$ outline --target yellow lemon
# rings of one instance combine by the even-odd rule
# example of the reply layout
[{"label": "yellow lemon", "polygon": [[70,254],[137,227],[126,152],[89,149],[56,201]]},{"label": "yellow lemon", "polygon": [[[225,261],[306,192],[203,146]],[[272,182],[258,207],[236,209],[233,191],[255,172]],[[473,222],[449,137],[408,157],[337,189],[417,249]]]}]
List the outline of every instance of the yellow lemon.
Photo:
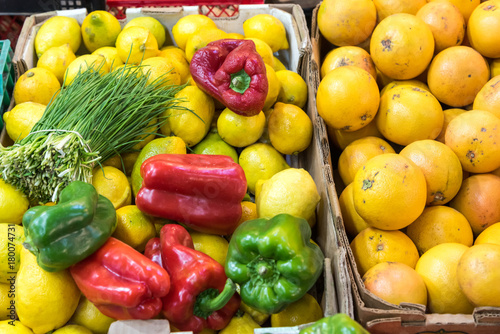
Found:
[{"label": "yellow lemon", "polygon": [[210,18],[204,15],[198,14],[192,14],[179,19],[172,29],[172,34],[175,41],[178,46],[183,50],[185,50],[188,39],[200,29],[206,30],[209,29],[216,29],[217,27],[214,21]]},{"label": "yellow lemon", "polygon": [[240,305],[240,310],[251,316],[251,317],[258,325],[262,325],[266,322],[270,315],[269,314],[263,313],[251,307],[242,301]]},{"label": "yellow lemon", "polygon": [[119,57],[124,63],[137,64],[146,59],[157,56],[159,52],[157,41],[153,34],[146,28],[138,26],[133,26],[121,31],[117,38],[115,46],[117,47]]},{"label": "yellow lemon", "polygon": [[269,64],[272,68],[274,65],[274,58],[272,50],[270,46],[265,42],[260,39],[256,38],[244,38],[247,40],[251,40],[254,42],[256,49],[257,53],[261,56],[265,64]]},{"label": "yellow lemon", "polygon": [[33,332],[27,327],[17,320],[7,320],[3,321],[0,321],[0,332],[4,334],[33,334]]},{"label": "yellow lemon", "polygon": [[175,68],[176,72],[178,72],[180,76],[180,83],[183,84],[187,82],[190,76],[189,64],[187,60],[183,54],[184,53],[181,49],[175,48],[167,48],[162,50],[161,50],[158,56],[166,59],[172,63]]},{"label": "yellow lemon", "polygon": [[500,245],[500,222],[489,226],[478,235],[474,243],[474,245],[480,244],[487,243],[497,244]]},{"label": "yellow lemon", "polygon": [[101,10],[97,10],[90,13],[86,16],[82,23],[81,30],[83,41],[88,51],[93,52],[101,47],[114,46],[118,36],[121,31],[121,27],[118,19],[109,12]]},{"label": "yellow lemon", "polygon": [[126,174],[124,175],[130,176],[132,172],[133,167],[140,153],[141,152],[137,152],[134,151],[130,152],[124,153],[120,156],[116,155],[108,159],[101,164],[104,166],[111,166],[121,170]]},{"label": "yellow lemon", "polygon": [[195,250],[199,251],[208,255],[219,263],[224,267],[227,254],[228,246],[229,245],[226,239],[221,236],[202,233],[192,231],[194,232],[190,232],[191,238],[192,238]]},{"label": "yellow lemon", "polygon": [[500,58],[495,58],[497,59],[491,59],[489,65],[490,63],[490,79],[498,75],[500,75]]},{"label": "yellow lemon", "polygon": [[25,239],[24,230],[20,225],[12,225],[3,223],[0,226],[0,283],[5,284],[13,284],[12,277],[13,279],[12,273],[16,273],[19,269],[20,263],[20,253]]},{"label": "yellow lemon", "polygon": [[8,136],[14,141],[24,139],[29,133],[33,127],[42,117],[46,107],[45,105],[34,102],[25,102],[16,105],[11,111],[5,112],[3,118]]},{"label": "yellow lemon", "polygon": [[116,210],[117,218],[117,227],[113,234],[113,237],[124,242],[140,252],[144,252],[145,248],[147,242],[156,235],[156,229],[151,219],[143,213],[134,205],[127,205]]},{"label": "yellow lemon", "polygon": [[306,293],[301,299],[288,305],[283,311],[271,315],[271,327],[283,327],[296,326],[308,323],[315,322],[323,317],[323,312],[320,305],[314,297]]},{"label": "yellow lemon", "polygon": [[25,102],[36,102],[47,106],[51,100],[58,92],[61,86],[56,76],[50,71],[44,68],[38,68],[36,67],[29,70],[18,78],[14,87],[13,95],[16,105]]},{"label": "yellow lemon", "polygon": [[244,39],[245,37],[245,36],[239,33],[231,32],[233,33],[228,33],[227,36],[228,39]]},{"label": "yellow lemon", "polygon": [[282,22],[277,18],[269,14],[258,14],[244,21],[243,26],[245,37],[250,38],[257,38],[267,43],[271,48],[273,53],[283,49],[288,49],[289,46],[286,35],[286,30]]},{"label": "yellow lemon", "polygon": [[60,46],[51,48],[46,51],[39,59],[37,63],[37,67],[46,69],[52,72],[56,77],[61,85],[63,82],[65,73],[67,68],[72,61],[76,59],[76,57],[71,48],[69,44],[65,44]]},{"label": "yellow lemon", "polygon": [[58,329],[51,334],[92,334],[92,331],[82,326],[78,325],[67,325]]},{"label": "yellow lemon", "polygon": [[116,320],[106,316],[99,311],[95,305],[91,303],[88,299],[82,296],[78,305],[70,321],[79,325],[89,329],[95,334],[107,334],[110,326]]},{"label": "yellow lemon", "polygon": [[53,16],[42,24],[35,37],[35,49],[36,53],[39,58],[49,49],[53,47],[69,44],[73,53],[76,53],[80,46],[82,37],[81,38],[80,26],[75,18],[73,18],[62,16]]},{"label": "yellow lemon", "polygon": [[117,67],[124,64],[123,62],[118,55],[118,51],[117,51],[116,47],[112,47],[106,46],[107,47],[102,47],[91,53],[94,55],[99,55],[104,57],[108,66],[110,70],[110,72],[114,70]]},{"label": "yellow lemon", "polygon": [[229,323],[224,329],[219,332],[219,334],[248,334],[253,333],[255,328],[261,328],[257,322],[247,313],[244,313],[241,315],[237,313],[233,317]]},{"label": "yellow lemon", "polygon": [[167,80],[164,85],[179,85],[181,82],[181,77],[177,70],[172,62],[163,57],[152,57],[143,61],[141,65],[143,65],[141,68],[145,75],[149,75],[148,80],[149,85],[160,77],[161,77]]},{"label": "yellow lemon", "polygon": [[29,202],[25,194],[13,186],[4,182],[6,181],[0,178],[0,212],[3,212],[0,216],[0,224],[7,223],[12,224],[10,223],[19,224],[22,222],[22,218],[24,214],[27,210],[29,205]]},{"label": "yellow lemon", "polygon": [[339,206],[341,210],[344,226],[347,233],[349,237],[353,238],[357,235],[363,230],[370,226],[364,220],[356,211],[354,206],[353,197],[353,185],[351,182],[342,192],[339,198]]},{"label": "yellow lemon", "polygon": [[66,86],[70,85],[75,78],[78,74],[85,71],[90,68],[93,68],[95,72],[95,70],[99,69],[99,73],[101,76],[109,72],[109,68],[105,57],[97,54],[90,55],[85,55],[78,57],[72,62],[69,65],[66,70],[65,77],[63,85]]},{"label": "yellow lemon", "polygon": [[174,53],[176,58],[185,58],[183,59],[187,60],[187,58],[184,50],[178,47],[178,46],[168,45],[170,46],[165,46],[160,49],[160,52],[167,51],[169,52],[167,53]]},{"label": "yellow lemon", "polygon": [[217,121],[217,127],[219,134],[224,141],[230,145],[237,147],[244,147],[255,143],[261,136],[264,130],[266,118],[262,111],[258,114],[250,117],[239,115],[227,108],[220,114],[220,115]]},{"label": "yellow lemon", "polygon": [[134,139],[139,141],[132,147],[132,150],[138,150],[142,149],[145,145],[152,141],[156,136],[157,128],[157,117],[153,117],[150,121],[147,126],[143,131],[143,133],[139,135]]},{"label": "yellow lemon", "polygon": [[281,86],[277,101],[282,103],[293,104],[300,108],[304,108],[307,100],[307,96],[308,90],[307,85],[304,79],[298,74],[292,71],[286,70],[278,71],[277,70],[276,74],[280,82]]},{"label": "yellow lemon", "polygon": [[274,70],[270,65],[266,64],[265,63],[266,69],[266,75],[268,83],[268,91],[263,109],[263,111],[266,111],[270,109],[276,101],[280,92],[281,84]]},{"label": "yellow lemon", "polygon": [[241,202],[242,210],[242,215],[238,223],[238,225],[239,225],[246,221],[256,219],[258,218],[256,204],[252,202],[248,201],[243,201]]},{"label": "yellow lemon", "polygon": [[200,30],[195,34],[191,35],[191,36],[187,41],[185,49],[186,55],[187,60],[190,62],[192,58],[196,51],[204,47],[211,42],[218,40],[227,38],[227,33],[222,30],[215,28],[210,29],[206,29]]},{"label": "yellow lemon", "polygon": [[283,70],[287,70],[286,66],[275,56],[273,56],[273,68],[275,71],[276,72]]},{"label": "yellow lemon", "polygon": [[102,169],[100,167],[96,167],[93,172],[92,183],[98,193],[109,199],[112,203],[115,209],[131,204],[131,190],[127,179],[124,173],[116,168],[109,166],[103,166]]},{"label": "yellow lemon", "polygon": [[159,49],[164,45],[166,38],[166,34],[164,26],[156,19],[152,17],[144,17],[137,17],[131,20],[125,25],[124,29],[134,26],[138,26],[146,28],[151,32],[157,41]]}]

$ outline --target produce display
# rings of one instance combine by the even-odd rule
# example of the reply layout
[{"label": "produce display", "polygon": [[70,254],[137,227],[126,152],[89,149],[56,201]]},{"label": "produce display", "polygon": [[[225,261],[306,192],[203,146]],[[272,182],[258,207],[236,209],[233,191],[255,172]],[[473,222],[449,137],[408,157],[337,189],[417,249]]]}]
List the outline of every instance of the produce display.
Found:
[{"label": "produce display", "polygon": [[334,166],[340,207],[353,261],[355,279],[363,293],[385,310],[389,304],[411,303],[424,305],[427,313],[454,314],[471,314],[476,307],[500,307],[499,268],[500,212],[500,94],[499,57],[500,1],[448,1],[324,0],[317,11],[317,25],[322,37],[320,80],[316,98],[318,113],[324,119],[337,162]]}]

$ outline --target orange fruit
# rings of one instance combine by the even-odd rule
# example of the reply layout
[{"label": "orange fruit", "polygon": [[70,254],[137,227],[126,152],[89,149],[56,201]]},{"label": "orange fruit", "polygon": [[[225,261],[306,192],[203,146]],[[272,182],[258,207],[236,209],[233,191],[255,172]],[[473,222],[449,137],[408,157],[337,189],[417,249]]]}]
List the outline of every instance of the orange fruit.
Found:
[{"label": "orange fruit", "polygon": [[463,109],[453,108],[452,108],[450,109],[443,110],[444,114],[444,120],[442,129],[440,133],[436,139],[435,137],[435,140],[440,142],[445,143],[445,135],[449,122],[457,116],[467,111]]},{"label": "orange fruit", "polygon": [[377,21],[378,23],[387,17],[394,14],[401,13],[406,13],[414,15],[417,13],[420,8],[426,4],[426,0],[373,0],[374,3],[377,10]]},{"label": "orange fruit", "polygon": [[500,58],[496,58],[498,59],[490,59],[489,63],[490,67],[490,78],[492,78],[498,75],[500,75]]},{"label": "orange fruit", "polygon": [[354,131],[346,131],[337,129],[327,126],[327,131],[329,139],[335,146],[343,150],[351,143],[355,140],[370,136],[381,138],[383,137],[379,130],[378,130],[376,126],[376,122],[370,122],[369,124],[358,130]]},{"label": "orange fruit", "polygon": [[410,303],[427,305],[427,290],[424,282],[422,278],[414,269],[403,263],[393,262],[381,262],[376,265],[367,271],[363,277],[363,282],[366,289],[378,297],[390,303],[397,305],[401,303]]},{"label": "orange fruit", "polygon": [[340,155],[338,162],[338,170],[344,184],[347,185],[353,181],[357,171],[369,160],[373,157],[381,154],[390,153],[395,153],[394,149],[383,139],[375,137],[364,137],[366,138],[359,139],[349,144]]},{"label": "orange fruit", "polygon": [[428,85],[431,91],[439,101],[453,107],[459,107],[467,105],[473,102],[476,95],[489,79],[489,66],[481,54],[470,47],[464,46],[455,46],[446,49],[437,54],[432,61],[429,67],[428,74]]},{"label": "orange fruit", "polygon": [[455,209],[445,206],[427,207],[420,216],[411,224],[406,228],[406,234],[412,239],[421,255],[436,245],[444,243],[459,243],[470,247],[473,242],[473,233],[470,225],[465,216]]},{"label": "orange fruit", "polygon": [[491,0],[482,3],[473,10],[468,22],[467,33],[469,41],[472,47],[485,57],[494,58],[500,58],[500,35],[497,33],[492,33],[500,30],[500,2],[497,0]]},{"label": "orange fruit", "polygon": [[473,173],[488,173],[500,167],[500,119],[488,111],[472,110],[461,114],[454,118],[448,125],[445,135],[445,144],[451,148],[458,157],[464,170]]},{"label": "orange fruit", "polygon": [[488,227],[500,221],[500,206],[497,204],[500,203],[500,177],[492,174],[478,174],[469,177],[463,181],[461,189],[454,199],[450,202],[450,206],[463,214],[469,222],[475,235],[478,235]]},{"label": "orange fruit", "polygon": [[387,230],[397,230],[407,226],[420,216],[425,206],[427,195],[425,178],[423,172],[410,160],[400,155],[391,153],[375,156],[363,165],[356,174],[354,180],[353,198],[356,211],[370,226]]},{"label": "orange fruit", "polygon": [[441,131],[444,120],[444,114],[441,106],[439,102],[430,92],[413,85],[401,85],[386,91],[381,97],[379,109],[375,120],[377,127],[384,137],[393,142],[402,145],[408,145],[414,141],[428,139],[435,139]]},{"label": "orange fruit", "polygon": [[500,307],[500,274],[500,245],[494,244],[481,244],[470,247],[461,257],[457,269],[457,277],[460,287],[469,300],[476,306],[480,307],[485,306]]},{"label": "orange fruit", "polygon": [[327,54],[321,66],[321,78],[324,78],[325,75],[333,70],[338,67],[347,66],[356,66],[361,68],[365,70],[369,73],[376,79],[376,73],[375,66],[368,52],[361,48],[356,46],[342,46],[344,47],[339,47],[332,50]]},{"label": "orange fruit", "polygon": [[488,111],[492,113],[500,119],[500,75],[489,80],[481,89],[477,94],[474,100],[473,104],[472,109],[477,110],[483,110]]},{"label": "orange fruit", "polygon": [[353,184],[351,183],[343,190],[339,198],[339,204],[341,211],[344,225],[346,232],[349,237],[353,238],[363,230],[370,227],[359,215],[356,211],[354,207],[353,196]]},{"label": "orange fruit", "polygon": [[388,261],[404,263],[414,269],[419,257],[418,251],[411,239],[402,232],[397,230],[393,231],[386,231],[371,227],[369,227],[360,232],[353,240],[350,245],[359,273],[362,276],[372,267],[379,263]]},{"label": "orange fruit", "polygon": [[385,86],[384,86],[380,92],[381,97],[387,91],[399,86],[407,85],[411,85],[412,87],[416,87],[426,91],[430,92],[430,90],[428,86],[424,83],[423,82],[416,79],[411,79],[413,80],[396,80],[392,81]]},{"label": "orange fruit", "polygon": [[462,43],[465,33],[465,21],[461,13],[456,6],[449,2],[430,2],[423,6],[416,14],[416,16],[424,21],[430,28],[433,34],[435,42],[435,54],[449,47],[459,45]]},{"label": "orange fruit", "polygon": [[462,183],[463,174],[462,167],[458,158],[452,150],[444,144],[433,140],[422,140],[411,143],[402,150],[400,154],[415,163],[422,171],[425,177],[427,186],[427,205],[440,205],[448,203],[458,192]]},{"label": "orange fruit", "polygon": [[498,222],[488,227],[478,235],[474,243],[474,245],[482,244],[484,243],[488,243],[500,245],[500,222]]},{"label": "orange fruit", "polygon": [[443,243],[432,248],[422,255],[418,261],[415,268],[418,274],[423,278],[426,285],[428,301],[427,305],[429,313],[471,314],[474,307],[468,300],[460,288],[457,277],[457,268],[460,258],[469,248],[463,244],[455,243]]},{"label": "orange fruit", "polygon": [[352,0],[348,1],[326,0],[321,3],[318,11],[317,18],[318,27],[322,35],[331,43],[338,46],[352,45],[356,45],[362,42],[368,38],[372,32],[376,24],[376,19],[377,13],[373,1],[369,0]]},{"label": "orange fruit", "polygon": [[383,73],[376,67],[377,78],[377,83],[380,89],[384,88],[386,86],[395,80]]},{"label": "orange fruit", "polygon": [[374,78],[366,71],[358,67],[352,66],[343,66],[335,69],[326,75],[321,81],[317,90],[316,103],[319,115],[323,118],[328,126],[347,131],[355,131],[360,129],[370,123],[376,115],[379,105],[380,98],[378,87]]},{"label": "orange fruit", "polygon": [[463,16],[466,24],[467,24],[468,21],[471,14],[476,7],[480,4],[480,0],[428,0],[428,2],[449,2],[456,6],[459,10]]},{"label": "orange fruit", "polygon": [[370,53],[377,68],[386,75],[394,79],[403,80],[415,78],[425,70],[433,57],[434,49],[434,39],[431,30],[427,24],[420,19],[413,15],[404,13],[399,13],[390,16],[381,21],[376,27],[373,32],[370,43]]}]

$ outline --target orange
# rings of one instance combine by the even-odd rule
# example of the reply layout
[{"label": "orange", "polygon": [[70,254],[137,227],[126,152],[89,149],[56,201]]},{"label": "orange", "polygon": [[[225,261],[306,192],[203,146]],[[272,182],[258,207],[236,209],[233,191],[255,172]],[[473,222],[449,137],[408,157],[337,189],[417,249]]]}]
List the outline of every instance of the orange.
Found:
[{"label": "orange", "polygon": [[492,33],[500,30],[500,2],[497,0],[490,0],[482,3],[473,10],[468,22],[467,33],[469,41],[472,47],[484,56],[491,58],[500,58],[500,35],[497,33]]},{"label": "orange", "polygon": [[[395,80],[383,73],[376,67],[377,79],[377,83],[379,87],[381,89],[386,86],[393,81]],[[369,52],[369,49],[368,50]]]},{"label": "orange", "polygon": [[497,76],[488,81],[481,89],[477,94],[474,100],[473,107],[471,107],[475,110],[483,110],[488,111],[492,113],[500,119],[500,76]]},{"label": "orange", "polygon": [[473,102],[476,95],[489,79],[489,65],[479,53],[470,47],[464,46],[455,46],[446,49],[437,54],[432,61],[429,67],[428,74],[428,85],[431,91],[439,101],[453,107],[459,107],[467,105]]},{"label": "orange", "polygon": [[474,245],[465,252],[460,259],[457,269],[457,277],[460,287],[469,300],[476,306],[480,307],[485,306],[500,307],[500,274],[500,245],[494,244],[481,244],[479,245]]},{"label": "orange", "polygon": [[496,58],[498,59],[490,59],[489,63],[490,67],[490,78],[492,78],[498,75],[500,75],[500,58]]},{"label": "orange", "polygon": [[414,15],[417,13],[420,8],[426,4],[426,0],[373,0],[374,3],[377,10],[377,22],[379,22],[391,15],[399,13],[406,13]]},{"label": "orange", "polygon": [[492,174],[477,174],[469,177],[463,181],[461,189],[454,199],[450,202],[450,206],[461,212],[466,217],[470,224],[475,235],[478,235],[488,227],[500,221],[500,206],[497,204],[500,203],[500,177]]},{"label": "orange", "polygon": [[417,140],[430,139],[435,139],[441,131],[444,120],[444,114],[441,106],[439,102],[430,92],[413,85],[401,85],[386,91],[381,97],[379,109],[375,120],[377,127],[384,137],[393,142],[402,145],[407,145]]},{"label": "orange", "polygon": [[416,79],[411,79],[413,80],[396,80],[392,81],[383,87],[380,93],[381,96],[386,92],[391,89],[399,86],[406,85],[411,85],[412,87],[416,87],[430,92],[430,90],[428,86],[424,83],[423,82]]},{"label": "orange", "polygon": [[354,186],[353,195],[355,208],[358,213],[370,226],[387,230],[397,230],[407,226],[420,216],[425,206],[427,194],[424,173],[412,161],[400,155],[392,153],[388,153],[371,158],[357,173],[353,182]]},{"label": "orange", "polygon": [[345,66],[356,66],[361,68],[365,70],[369,73],[376,79],[376,73],[375,66],[368,52],[361,48],[356,46],[343,46],[332,50],[327,54],[321,66],[321,78],[334,69],[338,67]]},{"label": "orange", "polygon": [[397,305],[401,303],[410,303],[427,305],[427,290],[424,282],[422,278],[414,269],[403,263],[393,262],[381,262],[368,270],[362,278],[366,289],[378,297],[390,303]]},{"label": "orange", "polygon": [[322,79],[318,88],[316,99],[316,103],[319,115],[323,118],[328,126],[347,131],[355,131],[360,129],[370,123],[376,115],[378,108],[380,99],[378,87],[374,78],[366,71],[358,67],[352,66],[345,66],[337,68],[329,73]]},{"label": "orange", "polygon": [[491,225],[479,234],[474,243],[474,245],[482,244],[484,243],[488,243],[500,245],[500,222]]},{"label": "orange", "polygon": [[480,0],[428,0],[428,2],[432,2],[436,1],[443,2],[449,2],[456,6],[459,10],[463,16],[466,24],[467,24],[468,21],[471,14],[476,7],[480,4]]},{"label": "orange", "polygon": [[452,109],[447,109],[443,111],[444,113],[444,119],[443,126],[441,132],[435,140],[440,142],[445,143],[445,135],[448,125],[452,119],[453,119],[457,116],[467,111],[463,109],[454,108],[450,108]]},{"label": "orange", "polygon": [[469,223],[463,214],[452,208],[445,206],[427,207],[420,216],[411,224],[406,228],[406,233],[412,240],[415,244],[421,255],[436,245],[444,243],[459,243],[470,247],[473,242],[473,233]]},{"label": "orange", "polygon": [[412,143],[404,148],[399,154],[414,162],[423,172],[426,180],[427,188],[427,205],[440,205],[448,203],[458,192],[462,183],[463,174],[461,165],[459,159],[449,147],[442,143],[432,140],[420,140]]},{"label": "orange", "polygon": [[347,185],[353,181],[356,173],[365,163],[373,157],[381,154],[390,153],[395,153],[394,149],[383,139],[376,137],[364,137],[366,138],[359,139],[349,144],[340,155],[338,162],[338,170],[344,184]]},{"label": "orange", "polygon": [[344,225],[346,232],[349,237],[353,238],[363,230],[370,226],[359,216],[354,207],[353,198],[353,184],[351,183],[343,190],[339,198],[339,204],[341,211]]},{"label": "orange", "polygon": [[256,219],[258,218],[256,205],[254,202],[246,201],[242,201],[241,203],[242,211],[242,215],[238,223],[238,225],[239,225],[246,221]]},{"label": "orange", "polygon": [[416,247],[409,237],[400,231],[386,231],[371,227],[369,227],[360,232],[353,240],[350,245],[359,273],[362,276],[372,267],[379,263],[388,261],[404,263],[414,269],[419,257],[418,252]]},{"label": "orange", "polygon": [[384,74],[394,79],[403,80],[415,78],[425,70],[433,57],[434,49],[434,39],[431,30],[427,24],[420,19],[413,15],[404,13],[399,13],[390,16],[380,22],[376,27],[373,32],[370,43],[370,53],[377,68]]},{"label": "orange", "polygon": [[445,144],[451,148],[458,157],[464,170],[473,173],[485,173],[490,172],[500,167],[500,119],[493,114],[487,111],[471,110],[456,117],[449,123],[445,135]]},{"label": "orange", "polygon": [[427,306],[430,313],[471,314],[474,307],[467,299],[460,288],[457,277],[457,267],[461,256],[470,248],[462,244],[454,243],[443,243],[432,248],[421,256],[416,265],[415,269],[421,276],[426,284],[428,300]]},{"label": "orange", "polygon": [[335,146],[343,150],[351,143],[356,140],[369,136],[383,138],[382,134],[379,131],[376,126],[376,122],[370,122],[369,124],[358,130],[354,131],[347,131],[335,129],[327,125],[327,132],[329,139],[333,144]]},{"label": "orange", "polygon": [[421,19],[430,27],[434,37],[435,43],[435,54],[449,47],[459,45],[462,43],[465,33],[465,21],[459,9],[450,2],[430,2],[423,6],[416,14],[417,17]]}]

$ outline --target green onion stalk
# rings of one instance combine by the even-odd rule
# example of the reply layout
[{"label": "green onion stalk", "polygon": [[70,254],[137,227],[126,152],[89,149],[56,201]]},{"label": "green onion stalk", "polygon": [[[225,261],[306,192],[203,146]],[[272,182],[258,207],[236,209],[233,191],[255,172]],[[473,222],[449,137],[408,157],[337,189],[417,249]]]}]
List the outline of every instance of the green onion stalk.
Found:
[{"label": "green onion stalk", "polygon": [[[98,74],[100,67],[91,65],[88,69],[80,72],[69,86],[64,85],[48,105],[42,117],[36,124],[28,136],[8,147],[0,146],[0,177],[6,182],[13,185],[25,193],[32,202],[44,203],[50,201],[56,202],[60,191],[71,182],[77,180],[91,183],[93,170],[100,162],[118,154],[133,150],[133,146],[152,133],[156,133],[168,118],[162,115],[167,108],[189,110],[177,104],[181,101],[174,96],[185,86],[169,85],[167,77],[163,75],[148,84],[149,72],[143,73],[142,65],[126,65],[121,69],[102,75]],[[157,120],[154,126],[149,123]]]}]

